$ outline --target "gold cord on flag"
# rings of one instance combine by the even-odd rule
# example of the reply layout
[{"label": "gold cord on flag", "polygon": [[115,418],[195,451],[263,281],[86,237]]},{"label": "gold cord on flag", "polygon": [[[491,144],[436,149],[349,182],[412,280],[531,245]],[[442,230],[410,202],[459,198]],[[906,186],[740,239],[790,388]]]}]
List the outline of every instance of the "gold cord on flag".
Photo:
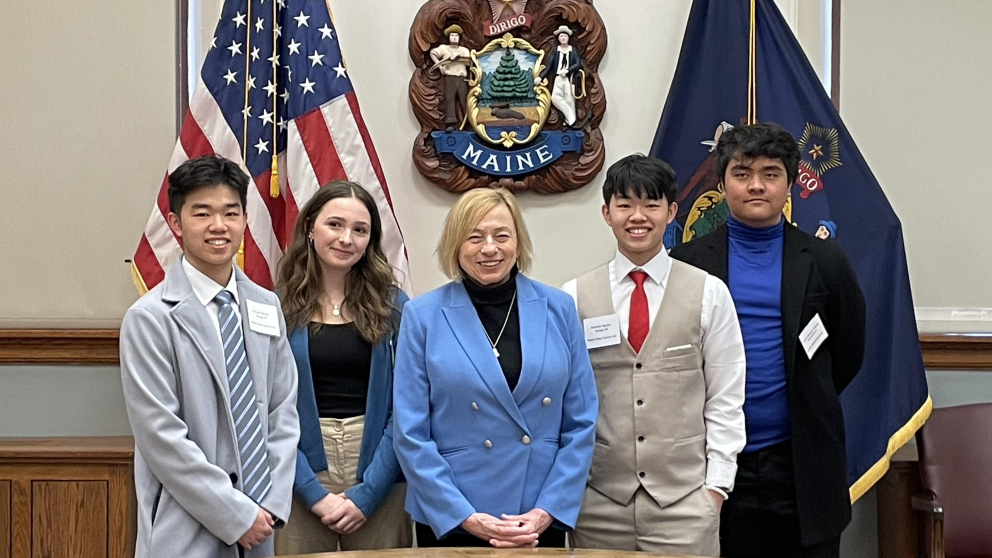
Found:
[{"label": "gold cord on flag", "polygon": [[270,191],[270,197],[275,198],[279,198],[280,192],[278,162],[278,96],[277,92],[278,78],[278,68],[276,55],[278,47],[276,30],[277,20],[277,2],[273,2],[272,41],[272,45],[273,53],[272,57],[273,111],[272,121],[273,129],[273,146],[271,164]]},{"label": "gold cord on flag", "polygon": [[749,60],[748,83],[748,104],[747,125],[757,124],[756,80],[756,0],[750,0],[750,7],[749,38]]}]

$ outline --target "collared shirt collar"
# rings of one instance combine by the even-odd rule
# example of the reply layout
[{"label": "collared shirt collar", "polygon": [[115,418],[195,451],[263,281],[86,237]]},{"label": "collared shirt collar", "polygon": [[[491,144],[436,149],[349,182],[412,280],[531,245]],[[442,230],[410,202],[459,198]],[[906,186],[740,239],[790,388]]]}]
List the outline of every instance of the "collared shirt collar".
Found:
[{"label": "collared shirt collar", "polygon": [[646,272],[651,280],[665,288],[667,282],[667,278],[671,268],[671,259],[664,247],[658,254],[643,266],[637,266],[632,262],[618,250],[615,257],[614,271],[616,283],[619,283],[629,276],[630,272],[636,269],[640,269]]},{"label": "collared shirt collar", "polygon": [[226,287],[221,286],[212,279],[198,270],[183,256],[182,263],[185,272],[190,282],[193,291],[197,298],[205,307],[212,302],[220,291],[225,289],[232,293],[235,307],[239,304],[239,296],[236,284],[236,274],[233,269],[233,263],[230,279]]}]

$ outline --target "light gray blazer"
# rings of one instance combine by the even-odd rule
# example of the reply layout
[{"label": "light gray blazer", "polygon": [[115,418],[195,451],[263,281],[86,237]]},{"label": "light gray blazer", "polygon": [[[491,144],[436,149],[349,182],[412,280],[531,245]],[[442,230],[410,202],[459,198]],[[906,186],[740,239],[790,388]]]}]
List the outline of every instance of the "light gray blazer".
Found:
[{"label": "light gray blazer", "polygon": [[[167,271],[164,281],[141,298],[126,312],[120,332],[120,356],[124,396],[135,443],[135,481],[138,504],[137,558],[237,558],[237,540],[249,529],[258,514],[258,506],[240,490],[241,465],[235,437],[223,351],[216,328],[193,291],[179,259]],[[275,295],[252,282],[240,269],[235,269],[247,355],[266,439],[273,486],[260,504],[281,521],[289,520],[299,432],[296,365],[287,341],[285,321],[279,311],[280,336],[272,337],[252,331],[248,323],[247,299],[280,307]],[[272,537],[245,555],[250,557],[273,556]]]}]

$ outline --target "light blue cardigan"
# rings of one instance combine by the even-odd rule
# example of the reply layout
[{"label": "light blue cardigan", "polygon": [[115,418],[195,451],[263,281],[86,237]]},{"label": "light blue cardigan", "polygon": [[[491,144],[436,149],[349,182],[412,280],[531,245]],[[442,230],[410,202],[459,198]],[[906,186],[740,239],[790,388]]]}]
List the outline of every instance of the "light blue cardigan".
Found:
[{"label": "light blue cardigan", "polygon": [[[373,348],[363,435],[357,472],[358,484],[344,491],[367,518],[371,517],[396,482],[401,482],[403,478],[393,447],[392,406],[392,393],[394,349],[398,332],[398,330]],[[300,419],[301,435],[298,447],[294,491],[308,509],[329,493],[318,481],[315,473],[329,470],[321,432],[309,356],[309,335],[307,327],[299,327],[289,333],[289,341],[297,366],[299,377],[297,406]],[[403,305],[410,299],[402,290],[395,289],[395,320],[398,327]]]}]

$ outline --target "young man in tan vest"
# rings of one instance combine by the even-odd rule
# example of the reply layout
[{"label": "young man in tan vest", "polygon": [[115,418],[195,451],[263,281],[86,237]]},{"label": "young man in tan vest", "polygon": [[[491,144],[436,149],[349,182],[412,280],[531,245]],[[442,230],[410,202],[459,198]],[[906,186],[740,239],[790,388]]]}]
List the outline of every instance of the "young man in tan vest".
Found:
[{"label": "young man in tan vest", "polygon": [[605,181],[603,215],[618,241],[615,259],[562,286],[576,301],[595,373],[600,400],[594,458],[580,515],[572,539],[573,547],[719,556],[719,510],[733,487],[737,455],[746,441],[743,410],[745,379],[744,345],[730,292],[720,280],[696,268],[669,258],[663,246],[664,231],[676,215],[676,176],[670,166],[656,158],[634,154],[611,165]]}]

